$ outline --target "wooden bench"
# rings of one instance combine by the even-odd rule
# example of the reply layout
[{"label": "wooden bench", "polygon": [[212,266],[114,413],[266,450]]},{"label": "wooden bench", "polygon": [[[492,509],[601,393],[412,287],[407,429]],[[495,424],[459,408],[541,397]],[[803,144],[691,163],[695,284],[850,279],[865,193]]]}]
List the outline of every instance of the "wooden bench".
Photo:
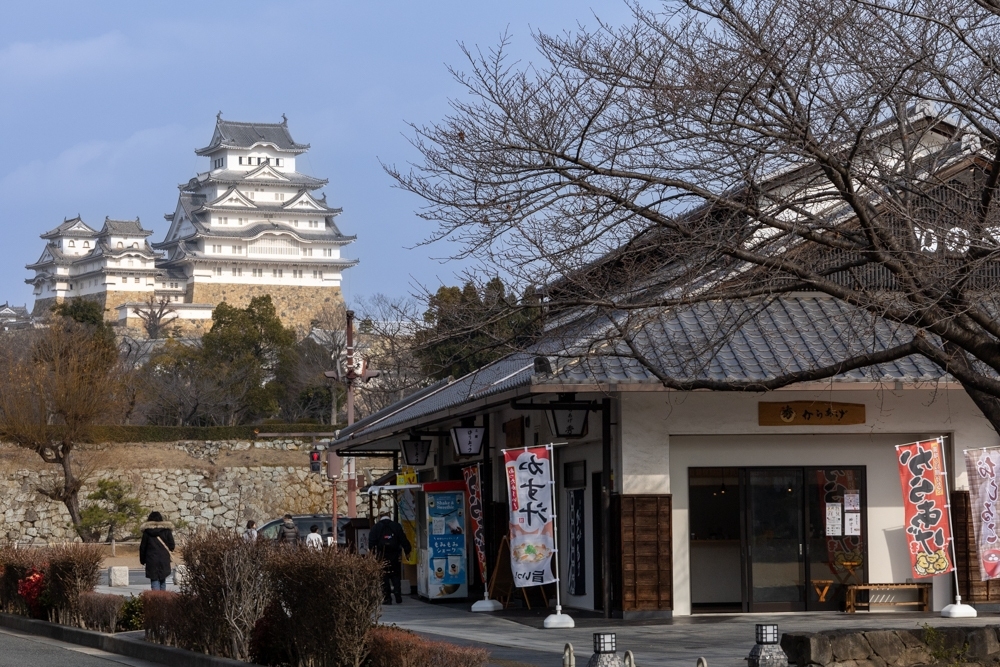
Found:
[{"label": "wooden bench", "polygon": [[[871,583],[866,584],[848,585],[846,593],[846,613],[855,613],[858,608],[864,608],[870,611],[872,606],[918,606],[921,612],[931,612],[930,600],[931,584],[927,583]],[[874,599],[876,593],[889,593],[904,590],[916,590],[918,594],[918,599],[914,601],[903,601]],[[869,591],[869,599],[866,603],[857,600],[858,591]]]}]

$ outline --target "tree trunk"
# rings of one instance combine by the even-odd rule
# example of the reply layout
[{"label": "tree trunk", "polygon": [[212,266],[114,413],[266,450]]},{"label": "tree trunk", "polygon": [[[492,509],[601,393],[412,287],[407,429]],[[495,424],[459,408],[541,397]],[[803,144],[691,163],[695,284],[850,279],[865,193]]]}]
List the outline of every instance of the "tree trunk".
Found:
[{"label": "tree trunk", "polygon": [[65,448],[61,461],[64,478],[63,490],[61,499],[68,511],[74,528],[83,541],[93,541],[92,536],[84,534],[81,529],[82,521],[79,497],[79,492],[83,482],[77,478],[72,466],[73,460],[72,449]]}]

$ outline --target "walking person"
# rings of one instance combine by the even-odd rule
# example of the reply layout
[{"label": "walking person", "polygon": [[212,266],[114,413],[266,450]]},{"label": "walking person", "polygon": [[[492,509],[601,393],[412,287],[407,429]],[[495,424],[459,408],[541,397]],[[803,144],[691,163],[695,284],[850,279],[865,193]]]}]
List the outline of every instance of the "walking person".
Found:
[{"label": "walking person", "polygon": [[293,520],[292,515],[286,514],[283,518],[283,522],[279,527],[275,540],[280,544],[299,545],[300,537],[299,531]]},{"label": "walking person", "polygon": [[242,535],[244,541],[249,542],[254,542],[257,540],[258,534],[255,521],[251,520],[248,520],[244,531]]},{"label": "walking person", "polygon": [[142,534],[139,549],[139,563],[145,566],[145,575],[151,581],[151,590],[166,590],[166,578],[171,574],[171,553],[175,547],[175,543],[172,531],[174,526],[171,522],[165,521],[159,511],[153,511],[148,516],[147,520],[141,527]]},{"label": "walking person", "polygon": [[319,532],[319,525],[313,524],[310,528],[310,533],[306,536],[305,543],[305,547],[318,550],[323,550],[323,539]]},{"label": "walking person", "polygon": [[411,550],[411,546],[400,524],[392,520],[388,512],[384,512],[379,520],[369,533],[369,549],[377,557],[383,561],[384,570],[383,579],[383,604],[391,605],[393,592],[397,604],[402,604],[401,577],[401,556],[405,552],[408,556]]}]

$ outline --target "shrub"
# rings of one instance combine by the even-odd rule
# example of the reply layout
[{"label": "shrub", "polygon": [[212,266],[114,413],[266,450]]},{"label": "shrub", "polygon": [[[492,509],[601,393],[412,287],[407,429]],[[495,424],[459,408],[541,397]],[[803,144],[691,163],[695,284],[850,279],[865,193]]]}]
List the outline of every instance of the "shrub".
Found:
[{"label": "shrub", "polygon": [[79,612],[82,628],[106,632],[116,632],[121,612],[126,600],[122,595],[104,594],[93,592],[85,592],[80,595],[79,602]]},{"label": "shrub", "polygon": [[46,571],[46,591],[53,607],[50,613],[50,620],[61,624],[81,626],[80,605],[80,597],[83,593],[93,591],[99,580],[101,566],[103,559],[103,551],[99,545],[77,543],[63,544],[47,548],[48,564]]},{"label": "shrub", "polygon": [[276,667],[291,664],[290,647],[288,641],[288,618],[278,603],[272,601],[256,624],[251,637],[250,660],[255,664]]},{"label": "shrub", "polygon": [[371,630],[370,639],[369,667],[485,667],[490,656],[486,650],[477,648],[456,646],[448,643],[427,640],[409,631],[394,627],[379,626]]},{"label": "shrub", "polygon": [[319,550],[290,548],[280,548],[272,550],[268,565],[274,596],[287,618],[287,637],[291,644],[289,652],[299,664],[320,667],[360,667],[368,652],[368,634],[380,615],[382,595],[382,562],[372,557],[359,556],[330,549]]},{"label": "shrub", "polygon": [[132,596],[126,597],[118,617],[117,631],[122,632],[133,631],[143,629],[143,615],[142,596]]},{"label": "shrub", "polygon": [[183,596],[171,591],[145,591],[140,595],[142,612],[142,628],[145,632],[145,638],[149,641],[175,646],[184,646],[179,640],[189,633],[190,624],[184,606]]},{"label": "shrub", "polygon": [[42,571],[45,567],[45,550],[32,548],[15,548],[12,544],[0,548],[0,606],[4,612],[27,615],[31,612],[24,599],[18,592],[19,584],[34,571]]},{"label": "shrub", "polygon": [[187,600],[188,612],[194,621],[198,632],[194,636],[182,638],[190,648],[215,655],[246,661],[250,655],[251,636],[255,627],[271,600],[270,588],[265,569],[268,553],[272,547],[268,540],[248,542],[228,531],[201,531],[188,539],[182,550],[184,560],[187,570],[180,590]]}]

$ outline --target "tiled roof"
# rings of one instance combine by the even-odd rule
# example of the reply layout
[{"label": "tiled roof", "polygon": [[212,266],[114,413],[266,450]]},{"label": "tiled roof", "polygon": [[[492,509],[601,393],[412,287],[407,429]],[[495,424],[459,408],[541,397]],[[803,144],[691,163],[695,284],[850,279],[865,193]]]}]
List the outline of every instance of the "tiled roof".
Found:
[{"label": "tiled roof", "polygon": [[[97,231],[91,228],[83,222],[79,215],[75,217],[66,220],[56,228],[40,235],[44,239],[64,236],[91,237],[97,234]],[[72,230],[73,226],[81,226],[85,229]]]},{"label": "tiled roof", "polygon": [[113,235],[140,236],[145,237],[152,234],[152,230],[145,230],[142,226],[138,218],[134,220],[113,220],[106,217],[104,226],[100,232],[101,235]]},{"label": "tiled roof", "polygon": [[226,148],[249,148],[259,143],[269,143],[275,145],[279,150],[297,153],[305,152],[309,148],[309,144],[298,144],[292,138],[285,122],[279,123],[263,123],[241,122],[225,120],[218,117],[216,127],[212,142],[207,147],[196,150],[196,154],[203,155],[209,153],[221,147]]},{"label": "tiled roof", "polygon": [[[766,380],[785,374],[829,365],[850,355],[883,350],[909,341],[912,331],[823,295],[808,294],[786,297],[767,302],[715,302],[658,311],[641,320],[633,313],[630,320],[637,348],[659,372],[677,381],[709,380],[738,383]],[[562,338],[555,353],[552,339],[539,345],[536,351],[514,354],[419,397],[412,396],[342,431],[336,445],[344,448],[360,437],[367,441],[392,434],[393,427],[496,394],[534,384],[573,385],[661,384],[659,379],[638,361],[625,356],[627,350],[608,347],[577,355],[567,351],[584,345],[602,325],[593,322],[573,339]],[[847,372],[831,379],[835,382],[933,382],[950,377],[936,365],[919,355]],[[553,375],[535,375],[533,360],[543,349],[555,366]]]},{"label": "tiled roof", "polygon": [[218,183],[227,185],[247,182],[255,184],[268,184],[304,187],[308,189],[316,189],[328,184],[328,179],[320,179],[297,172],[279,172],[288,180],[276,181],[270,181],[249,179],[245,177],[253,171],[245,171],[222,169],[209,172],[204,172],[191,179],[186,183],[178,186],[182,189],[194,189],[209,183]]}]

